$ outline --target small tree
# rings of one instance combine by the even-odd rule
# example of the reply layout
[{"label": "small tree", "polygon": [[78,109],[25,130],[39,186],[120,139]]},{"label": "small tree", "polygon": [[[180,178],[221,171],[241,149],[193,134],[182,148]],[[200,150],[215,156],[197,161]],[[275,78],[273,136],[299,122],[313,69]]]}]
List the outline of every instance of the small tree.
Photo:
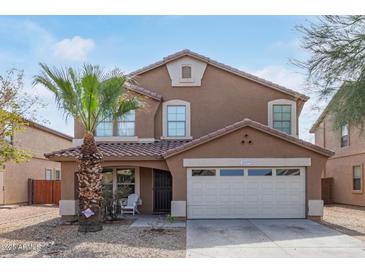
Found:
[{"label": "small tree", "polygon": [[79,220],[79,231],[86,232],[93,232],[102,230],[102,213],[101,209],[103,200],[101,183],[102,175],[102,169],[101,164],[103,156],[98,149],[95,142],[94,133],[98,124],[106,118],[111,116],[114,119],[132,110],[137,109],[140,105],[138,98],[127,94],[126,84],[131,80],[117,70],[109,72],[104,72],[99,66],[85,65],[80,72],[72,68],[63,69],[51,68],[44,64],[40,64],[41,68],[40,74],[35,77],[34,83],[43,85],[53,93],[60,109],[64,110],[66,117],[71,116],[76,120],[80,121],[85,130],[83,141],[78,158],[79,162],[78,174],[79,184],[79,205],[80,209]]},{"label": "small tree", "polygon": [[307,25],[301,25],[296,28],[303,34],[302,43],[302,47],[310,53],[310,58],[305,61],[294,61],[298,66],[305,69],[307,76],[309,87],[312,88],[323,98],[336,94],[327,108],[334,115],[334,127],[339,128],[348,123],[363,129],[365,124],[365,16],[359,15],[357,16],[322,16]]},{"label": "small tree", "polygon": [[12,160],[18,163],[25,162],[31,158],[31,153],[26,150],[18,148],[12,145],[12,137],[16,132],[24,129],[28,124],[25,119],[25,118],[34,120],[37,108],[40,104],[37,97],[26,93],[22,92],[23,84],[23,72],[13,69],[2,75],[0,75],[0,169],[4,163]]}]

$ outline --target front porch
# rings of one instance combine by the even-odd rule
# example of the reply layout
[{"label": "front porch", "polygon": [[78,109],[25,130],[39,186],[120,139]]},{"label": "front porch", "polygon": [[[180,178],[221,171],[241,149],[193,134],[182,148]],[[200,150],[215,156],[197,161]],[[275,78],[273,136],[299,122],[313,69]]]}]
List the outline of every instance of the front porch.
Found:
[{"label": "front porch", "polygon": [[107,165],[103,167],[103,177],[102,182],[104,199],[107,201],[113,201],[116,205],[116,210],[120,211],[120,204],[127,202],[128,195],[133,194],[137,194],[139,198],[138,205],[138,211],[142,214],[170,214],[171,210],[172,190],[172,177],[169,171],[159,169],[137,166],[113,165]]}]

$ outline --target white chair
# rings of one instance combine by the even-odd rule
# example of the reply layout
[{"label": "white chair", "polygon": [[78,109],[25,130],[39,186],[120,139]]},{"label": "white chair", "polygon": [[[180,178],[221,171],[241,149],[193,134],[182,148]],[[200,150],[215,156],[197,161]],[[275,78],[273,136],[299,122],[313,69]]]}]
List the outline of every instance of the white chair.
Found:
[{"label": "white chair", "polygon": [[139,196],[136,194],[130,194],[128,197],[127,203],[125,206],[121,201],[121,210],[123,215],[125,212],[132,213],[134,217],[135,213],[137,213],[139,214],[138,208],[137,207],[139,199]]}]

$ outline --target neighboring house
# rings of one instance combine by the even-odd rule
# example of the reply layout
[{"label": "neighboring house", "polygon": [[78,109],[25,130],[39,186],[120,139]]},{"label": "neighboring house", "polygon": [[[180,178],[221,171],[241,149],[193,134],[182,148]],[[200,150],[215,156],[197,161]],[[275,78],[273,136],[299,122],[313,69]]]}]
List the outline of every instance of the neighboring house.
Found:
[{"label": "neighboring house", "polygon": [[315,144],[334,151],[335,155],[328,160],[322,175],[324,179],[332,177],[334,179],[331,188],[332,201],[336,203],[365,206],[364,181],[365,147],[365,133],[355,127],[348,125],[343,126],[341,129],[335,130],[333,124],[333,115],[326,108],[312,127],[310,132],[315,134]]},{"label": "neighboring house", "polygon": [[23,130],[15,132],[10,141],[16,147],[28,150],[32,153],[32,158],[28,162],[19,164],[12,162],[8,162],[4,164],[2,171],[0,171],[0,204],[6,204],[27,203],[29,198],[28,195],[28,179],[61,179],[61,164],[47,159],[44,155],[45,152],[69,147],[72,143],[72,137],[33,122],[29,122],[28,126]]},{"label": "neighboring house", "polygon": [[[171,212],[172,216],[193,218],[295,218],[318,217],[322,215],[321,187],[321,174],[331,151],[298,139],[298,117],[308,97],[284,87],[277,85],[187,50],[183,50],[130,74],[136,79],[136,85],[128,85],[129,92],[143,96],[146,108],[131,112],[116,121],[104,120],[95,132],[99,150],[105,155],[103,181],[104,187],[115,191],[119,188],[127,188],[141,197],[140,210],[144,213]],[[49,159],[61,162],[63,174],[60,213],[66,219],[77,213],[78,206],[75,181],[77,168],[75,157],[79,152],[79,146],[47,154]],[[75,145],[82,144],[83,128],[75,121]]]}]

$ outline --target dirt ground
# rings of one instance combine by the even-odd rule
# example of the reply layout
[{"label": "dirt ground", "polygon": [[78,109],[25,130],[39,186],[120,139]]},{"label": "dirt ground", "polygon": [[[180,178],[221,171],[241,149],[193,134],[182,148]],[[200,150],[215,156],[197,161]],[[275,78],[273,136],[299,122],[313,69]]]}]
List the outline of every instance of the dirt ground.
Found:
[{"label": "dirt ground", "polygon": [[336,204],[326,205],[324,209],[324,214],[323,219],[321,223],[341,232],[360,239],[365,241],[365,207],[355,206]]},{"label": "dirt ground", "polygon": [[85,234],[77,232],[77,225],[62,225],[58,213],[58,208],[51,206],[23,206],[19,207],[0,207],[0,257],[185,257],[186,243],[186,234],[185,229],[181,228],[177,229],[166,229],[162,231],[155,231],[148,228],[130,228],[131,220],[125,220],[110,224],[105,224],[103,231]]}]

